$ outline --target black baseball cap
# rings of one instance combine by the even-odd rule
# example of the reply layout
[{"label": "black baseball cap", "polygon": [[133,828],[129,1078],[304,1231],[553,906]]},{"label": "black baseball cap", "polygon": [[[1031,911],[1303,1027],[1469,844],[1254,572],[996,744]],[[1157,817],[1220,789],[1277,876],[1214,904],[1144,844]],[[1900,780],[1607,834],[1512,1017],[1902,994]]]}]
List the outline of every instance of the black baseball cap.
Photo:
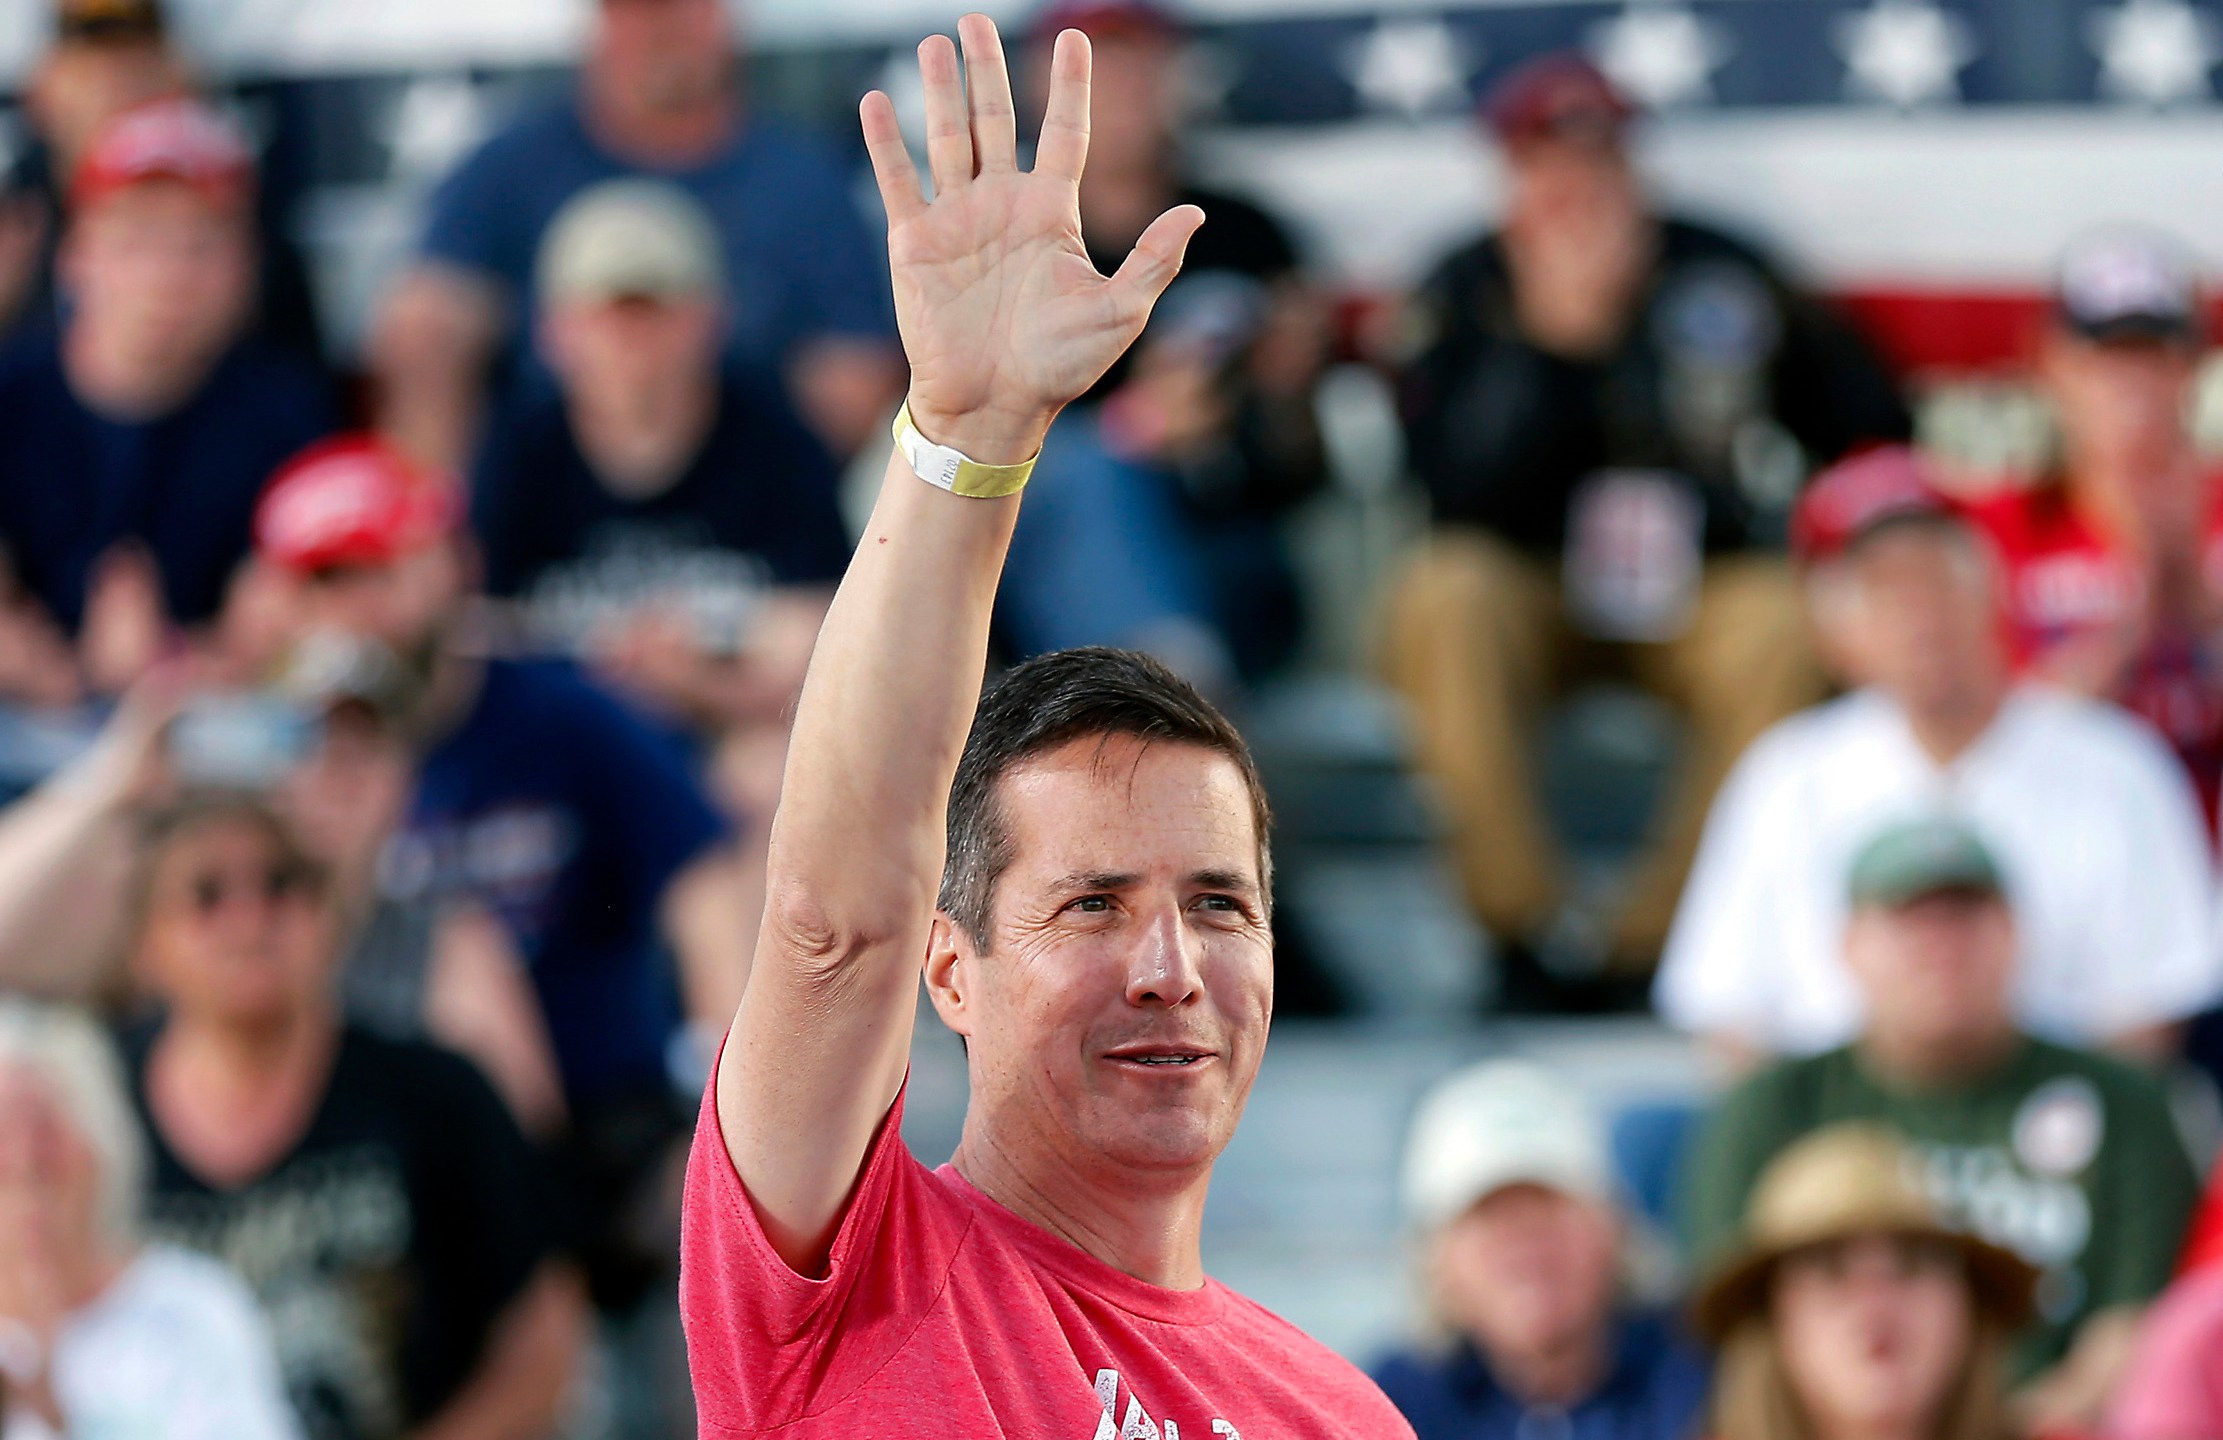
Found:
[{"label": "black baseball cap", "polygon": [[2199,276],[2189,253],[2166,237],[2149,231],[2120,229],[2088,235],[2072,244],[2062,256],[2056,276],[2054,303],[2056,321],[2065,329],[2084,338],[2101,342],[2131,340],[2195,345],[2204,341],[2206,329]]}]

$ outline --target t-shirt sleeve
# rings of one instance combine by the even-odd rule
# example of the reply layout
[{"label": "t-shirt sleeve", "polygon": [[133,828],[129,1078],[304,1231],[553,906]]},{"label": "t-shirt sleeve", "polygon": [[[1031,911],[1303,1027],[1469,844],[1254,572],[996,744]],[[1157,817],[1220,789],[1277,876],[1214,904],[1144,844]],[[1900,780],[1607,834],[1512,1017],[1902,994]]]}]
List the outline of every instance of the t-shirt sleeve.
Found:
[{"label": "t-shirt sleeve", "polygon": [[2122,736],[2112,786],[2120,828],[2109,848],[2119,883],[2103,890],[2115,903],[2089,918],[2092,955],[2108,959],[2089,967],[2102,992],[2088,1009],[2094,1034],[2103,1036],[2182,1019],[2211,1005],[2223,990],[2223,935],[2217,934],[2210,852],[2195,794],[2176,759],[2157,735],[2133,717],[2109,715]]},{"label": "t-shirt sleeve", "polygon": [[2223,1271],[2214,1271],[2181,1281],[2155,1308],[2145,1323],[2133,1361],[2104,1432],[2114,1440],[2186,1440],[2223,1435]]},{"label": "t-shirt sleeve", "polygon": [[518,177],[530,158],[521,154],[520,131],[498,134],[462,162],[437,188],[430,201],[419,248],[420,257],[514,284],[531,273],[536,236],[524,222],[517,206]]},{"label": "t-shirt sleeve", "polygon": [[680,1303],[698,1409],[706,1433],[768,1431],[836,1403],[871,1376],[911,1334],[941,1291],[970,1219],[939,1195],[900,1137],[904,1098],[900,1093],[866,1152],[860,1175],[833,1239],[823,1277],[795,1273],[773,1249],[726,1148],[716,1104],[715,1073],[705,1093],[688,1166],[682,1216]]},{"label": "t-shirt sleeve", "polygon": [[174,1326],[173,1341],[192,1352],[174,1371],[182,1379],[178,1392],[165,1396],[165,1436],[172,1440],[296,1440],[301,1432],[283,1386],[268,1325],[249,1291],[234,1277],[213,1265],[198,1275],[190,1300],[190,1324]]},{"label": "t-shirt sleeve", "polygon": [[2126,1071],[2117,1077],[2108,1094],[2110,1145],[2101,1162],[2107,1165],[2114,1204],[2110,1206],[2104,1245],[2095,1244],[2086,1261],[2090,1309],[2149,1304],[2167,1285],[2177,1267],[2186,1229],[2198,1200],[2199,1182],[2178,1132],[2164,1091],[2148,1077]]},{"label": "t-shirt sleeve", "polygon": [[634,906],[654,907],[671,881],[696,858],[728,836],[729,827],[688,768],[679,737],[659,729],[612,696],[580,678],[572,701],[583,751],[577,758],[597,849]]},{"label": "t-shirt sleeve", "polygon": [[444,1294],[443,1313],[431,1317],[409,1367],[419,1410],[437,1408],[474,1369],[493,1328],[554,1248],[544,1166],[483,1074],[463,1058],[431,1046],[415,1046],[412,1108],[427,1129],[417,1176],[421,1260]]},{"label": "t-shirt sleeve", "polygon": [[1775,1048],[1770,1028],[1784,947],[1797,933],[1780,912],[1798,896],[1798,875],[1781,862],[1800,851],[1791,829],[1800,824],[1792,777],[1781,756],[1791,737],[1782,730],[1761,739],[1736,766],[1716,797],[1704,828],[1701,843],[1667,940],[1654,990],[1655,1007],[1670,1024],[1689,1032],[1732,1032]]}]

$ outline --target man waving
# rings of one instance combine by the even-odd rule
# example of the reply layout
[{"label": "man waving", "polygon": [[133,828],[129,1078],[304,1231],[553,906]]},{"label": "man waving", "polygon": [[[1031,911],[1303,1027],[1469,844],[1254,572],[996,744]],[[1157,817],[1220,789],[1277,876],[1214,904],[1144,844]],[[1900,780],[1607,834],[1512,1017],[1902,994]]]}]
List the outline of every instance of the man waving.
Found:
[{"label": "man waving", "polygon": [[[1109,280],[1085,258],[1075,197],[1088,137],[1089,46],[1078,32],[1060,35],[1035,169],[1018,170],[1009,82],[994,26],[976,14],[959,25],[965,60],[939,35],[920,46],[935,200],[924,201],[887,96],[866,96],[862,123],[887,212],[898,318],[912,370],[908,408],[872,520],[830,612],[799,707],[783,799],[773,827],[766,919],[753,970],[707,1098],[688,1177],[681,1291],[702,1428],[707,1436],[1019,1436],[1034,1440],[1409,1437],[1410,1430],[1358,1371],[1202,1273],[1198,1236],[1211,1167],[1234,1129],[1260,1060],[1272,1007],[1266,807],[1246,749],[1227,721],[1153,662],[1110,651],[1063,652],[1021,667],[979,699],[992,598],[1024,481],[1050,421],[1133,341],[1203,216],[1187,205],[1160,216]],[[955,1160],[930,1173],[901,1144],[901,1099],[922,962],[935,1009],[967,1042],[972,1102]]]}]

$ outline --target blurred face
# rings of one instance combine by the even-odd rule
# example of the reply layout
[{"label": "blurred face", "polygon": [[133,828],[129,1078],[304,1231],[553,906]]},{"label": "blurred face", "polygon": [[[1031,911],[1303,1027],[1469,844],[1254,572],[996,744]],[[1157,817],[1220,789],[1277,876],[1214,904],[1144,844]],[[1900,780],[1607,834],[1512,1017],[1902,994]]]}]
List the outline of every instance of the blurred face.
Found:
[{"label": "blurred face", "polygon": [[2089,469],[2130,483],[2181,480],[2179,460],[2187,445],[2187,406],[2198,357],[2194,347],[2157,341],[2122,340],[2099,342],[2056,330],[2049,338],[2042,357],[2042,373],[2072,470]]},{"label": "blurred face", "polygon": [[1858,683],[1877,686],[1917,713],[1959,705],[1980,689],[1986,695],[1999,662],[1999,640],[1989,565],[1971,537],[1958,529],[1926,522],[1903,522],[1884,527],[1864,538],[1840,561],[1842,594],[1823,619],[1833,645]]},{"label": "blurred face", "polygon": [[735,59],[732,28],[722,0],[600,0],[598,34],[592,60],[598,77],[621,102],[646,112],[684,112],[724,98]]},{"label": "blurred face", "polygon": [[327,721],[318,748],[286,780],[280,796],[286,816],[307,848],[355,885],[366,881],[385,842],[397,829],[413,790],[414,770],[408,750],[385,726],[358,711],[343,708]]},{"label": "blurred face", "polygon": [[82,327],[100,350],[158,374],[192,374],[211,363],[244,326],[254,294],[254,247],[245,213],[213,202],[180,181],[149,181],[120,189],[75,216],[65,237],[61,269],[73,303],[73,326]]},{"label": "blurred face", "polygon": [[983,953],[945,920],[938,920],[929,983],[937,1009],[968,1043],[974,1106],[1006,1152],[1040,1156],[1119,1186],[1190,1183],[1216,1158],[1235,1128],[1262,1055],[1272,1003],[1272,949],[1260,883],[1258,838],[1243,777],[1232,760],[1196,746],[1084,736],[1006,774],[998,791],[1013,857],[995,887],[990,948]]},{"label": "blurred face", "polygon": [[1601,136],[1565,139],[1546,137],[1524,139],[1505,146],[1508,224],[1518,228],[1567,226],[1602,216],[1625,217],[1642,209],[1641,195],[1626,154],[1617,140]]},{"label": "blurred face", "polygon": [[172,836],[153,859],[145,914],[136,951],[141,976],[181,1015],[229,1025],[261,1026],[292,1018],[324,1002],[330,983],[336,937],[332,906],[317,878],[289,862],[260,826],[244,819],[214,817]]},{"label": "blurred face", "polygon": [[62,41],[55,46],[32,79],[28,105],[40,132],[55,149],[66,173],[105,123],[129,108],[179,93],[186,87],[183,69],[174,53],[158,38],[116,37]]},{"label": "blurred face", "polygon": [[422,665],[465,592],[463,559],[453,544],[433,543],[389,563],[339,566],[301,578],[296,610],[303,633],[330,631],[382,644],[405,664]]},{"label": "blurred face", "polygon": [[567,395],[597,397],[604,404],[623,409],[639,408],[644,399],[697,383],[716,372],[721,336],[721,311],[709,299],[671,300],[623,298],[611,301],[574,303],[555,308],[546,319],[548,351]]},{"label": "blurred face", "polygon": [[1620,1242],[1619,1222],[1604,1206],[1541,1186],[1522,1183],[1489,1194],[1443,1229],[1435,1254],[1437,1290],[1449,1320],[1473,1338],[1485,1357],[1552,1356],[1599,1336],[1609,1321],[1617,1289]]},{"label": "blurred face", "polygon": [[2011,994],[2016,940],[2011,912],[1998,896],[1949,890],[1894,907],[1872,906],[1857,908],[1846,925],[1846,961],[1867,999],[1869,1032],[1898,1049],[1932,1053],[1945,1060],[1964,1052],[1989,1053],[1989,1043],[2013,1029]]},{"label": "blurred face", "polygon": [[[0,1062],[0,1229],[45,1227],[67,1216],[87,1221],[98,1209],[100,1181],[99,1157],[75,1130],[44,1077],[26,1067]],[[9,1288],[0,1280],[0,1293]]]},{"label": "blurred face", "polygon": [[[1112,173],[1155,170],[1165,164],[1177,118],[1181,49],[1169,36],[1110,34],[1092,42],[1090,162]],[[1048,53],[1045,46],[1038,70],[1043,79],[1040,94],[1047,96]]]},{"label": "blurred face", "polygon": [[1924,1434],[1935,1425],[1969,1357],[1976,1318],[1962,1263],[1949,1247],[1933,1242],[1872,1235],[1813,1248],[1784,1259],[1775,1276],[1772,1313],[1782,1359],[1797,1398],[1822,1434]]}]

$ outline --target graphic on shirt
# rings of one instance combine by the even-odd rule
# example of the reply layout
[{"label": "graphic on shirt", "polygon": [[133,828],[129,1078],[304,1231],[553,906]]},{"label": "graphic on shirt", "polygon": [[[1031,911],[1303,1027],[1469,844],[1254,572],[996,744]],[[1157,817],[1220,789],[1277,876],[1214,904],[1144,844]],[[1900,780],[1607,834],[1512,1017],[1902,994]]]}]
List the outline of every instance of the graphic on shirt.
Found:
[{"label": "graphic on shirt", "polygon": [[394,837],[379,865],[384,893],[403,899],[464,894],[478,896],[523,929],[546,924],[557,876],[579,848],[578,826],[565,812],[552,805],[523,802],[499,806],[477,815],[422,825]]},{"label": "graphic on shirt", "polygon": [[2084,1077],[2070,1076],[2051,1081],[2032,1092],[2019,1109],[2013,1122],[2012,1139],[2015,1153],[2025,1167],[2038,1176],[2067,1179],[2081,1172],[2099,1153],[2105,1132],[2104,1111],[2096,1088]]},{"label": "graphic on shirt", "polygon": [[[1152,1420],[1143,1407],[1140,1397],[1129,1390],[1125,1416],[1117,1418],[1121,1376],[1116,1369],[1107,1368],[1096,1371],[1094,1388],[1103,1406],[1098,1422],[1088,1440],[1180,1440],[1181,1432],[1178,1422],[1170,1418],[1161,1423]],[[1231,1422],[1215,1417],[1210,1421],[1210,1436],[1241,1440],[1240,1433]]]},{"label": "graphic on shirt", "polygon": [[2081,1304],[2088,1287],[2080,1267],[2093,1230],[2091,1200],[2074,1180],[2028,1174],[2005,1145],[1922,1145],[1929,1191],[1942,1212],[1956,1224],[1993,1243],[2012,1250],[2042,1272],[2039,1299],[2041,1313],[2051,1320],[2073,1312]]}]

